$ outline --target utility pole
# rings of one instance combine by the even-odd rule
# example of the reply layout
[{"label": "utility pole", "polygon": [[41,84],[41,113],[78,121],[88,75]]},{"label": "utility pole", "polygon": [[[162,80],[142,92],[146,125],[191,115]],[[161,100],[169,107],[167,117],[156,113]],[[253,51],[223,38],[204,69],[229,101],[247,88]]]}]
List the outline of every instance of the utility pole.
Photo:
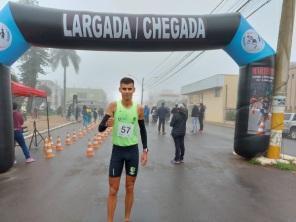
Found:
[{"label": "utility pole", "polygon": [[144,77],[142,78],[141,91],[141,105],[143,105],[143,100],[144,86]]},{"label": "utility pole", "polygon": [[291,45],[292,43],[293,27],[295,11],[295,0],[283,0],[282,7],[280,26],[278,40],[275,69],[275,80],[273,96],[272,108],[271,131],[270,139],[269,143],[269,147],[267,151],[267,157],[273,159],[280,159],[280,154],[282,142],[282,134],[284,123],[284,113],[285,109],[287,88],[286,86],[287,82],[290,63]]}]

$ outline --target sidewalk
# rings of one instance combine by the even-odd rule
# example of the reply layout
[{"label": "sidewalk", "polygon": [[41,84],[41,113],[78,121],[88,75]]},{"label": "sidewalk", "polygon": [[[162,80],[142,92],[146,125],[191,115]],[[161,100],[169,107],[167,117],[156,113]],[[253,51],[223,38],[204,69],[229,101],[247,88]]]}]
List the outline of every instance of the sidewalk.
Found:
[{"label": "sidewalk", "polygon": [[[36,123],[36,129],[41,133],[47,132],[47,126],[48,128],[47,121],[47,117],[45,116],[40,116],[36,119],[29,117],[28,117],[24,124],[24,126],[27,126],[27,129],[25,134],[25,138],[29,138],[32,135],[33,131],[33,123],[35,119]],[[68,120],[58,115],[52,115],[54,116],[49,116],[49,129],[51,130],[73,123],[73,121]]]},{"label": "sidewalk", "polygon": [[235,128],[235,121],[226,121],[223,123],[219,122],[205,121],[205,123],[214,125],[219,126],[231,128]]},{"label": "sidewalk", "polygon": [[[264,166],[267,165],[274,165],[278,163],[291,164],[296,164],[296,156],[294,155],[290,155],[282,153],[281,154],[279,159],[270,159],[264,156],[255,157],[254,159],[256,162],[257,160],[259,164]],[[205,123],[216,126],[225,127],[234,129],[235,127],[235,122],[233,121],[229,121],[222,123],[206,121]]]}]

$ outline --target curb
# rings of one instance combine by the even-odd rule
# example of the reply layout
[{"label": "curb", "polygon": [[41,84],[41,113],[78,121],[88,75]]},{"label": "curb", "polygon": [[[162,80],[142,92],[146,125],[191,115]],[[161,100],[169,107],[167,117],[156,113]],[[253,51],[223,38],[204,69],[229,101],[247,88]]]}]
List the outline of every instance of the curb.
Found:
[{"label": "curb", "polygon": [[[55,127],[49,129],[50,133],[52,131],[63,127],[69,125],[76,123],[78,122],[74,121],[71,121],[73,122],[69,122]],[[26,139],[27,139],[33,136],[33,133],[30,134],[24,137]],[[47,133],[48,130],[46,129],[39,132],[41,134]]]},{"label": "curb", "polygon": [[208,124],[224,127],[231,128],[235,128],[235,125],[234,124],[224,123],[217,122],[205,121],[206,124]]},{"label": "curb", "polygon": [[283,154],[281,154],[280,157],[280,159],[270,159],[263,156],[262,156],[255,158],[254,159],[260,163],[260,165],[266,166],[267,165],[274,165],[278,163],[287,163],[285,164],[291,163],[296,164],[296,157],[294,156]]}]

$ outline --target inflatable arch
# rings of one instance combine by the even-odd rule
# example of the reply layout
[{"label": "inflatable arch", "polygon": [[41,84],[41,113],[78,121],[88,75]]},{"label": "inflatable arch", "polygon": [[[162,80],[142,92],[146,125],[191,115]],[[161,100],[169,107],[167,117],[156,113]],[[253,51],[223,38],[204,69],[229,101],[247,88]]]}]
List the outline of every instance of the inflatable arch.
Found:
[{"label": "inflatable arch", "polygon": [[13,131],[9,66],[15,62],[30,46],[86,50],[125,51],[180,51],[222,49],[229,54],[240,67],[240,71],[234,145],[234,151],[242,157],[251,158],[267,149],[269,142],[269,134],[268,113],[270,108],[273,84],[275,52],[257,33],[239,13],[212,15],[154,15],[120,14],[98,13],[82,11],[72,11],[30,6],[14,3],[9,3],[0,11],[0,142],[0,172],[5,172],[13,165],[14,153]]}]

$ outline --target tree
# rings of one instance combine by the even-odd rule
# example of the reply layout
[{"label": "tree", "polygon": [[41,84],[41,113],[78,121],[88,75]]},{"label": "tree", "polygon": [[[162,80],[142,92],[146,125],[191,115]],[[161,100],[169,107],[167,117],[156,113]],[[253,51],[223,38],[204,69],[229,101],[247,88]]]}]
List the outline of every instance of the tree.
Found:
[{"label": "tree", "polygon": [[[20,59],[20,63],[22,63],[18,66],[20,73],[21,80],[24,84],[34,88],[36,87],[38,76],[40,74],[46,74],[45,69],[49,64],[49,56],[48,49],[33,47],[32,46]],[[27,4],[32,5],[38,6],[39,2],[36,0],[19,0],[19,3]],[[30,112],[32,108],[32,98],[29,98],[29,100],[27,106],[27,111]]]},{"label": "tree", "polygon": [[[46,91],[48,97],[50,97],[52,93],[52,90],[46,85],[40,85],[39,84],[38,89]],[[40,107],[41,104],[44,103],[44,98],[36,97],[35,98],[34,104],[36,107]],[[50,109],[51,104],[52,103],[48,102],[48,106]]]},{"label": "tree", "polygon": [[[37,83],[38,75],[39,74],[46,74],[45,70],[44,68],[48,66],[49,62],[49,54],[47,49],[33,47],[27,51],[20,59],[21,65],[18,66],[20,73],[22,82],[26,85],[35,88]],[[29,103],[28,101],[27,108],[28,112],[31,111],[32,107],[32,98],[29,98]]]},{"label": "tree", "polygon": [[51,96],[52,92],[51,88],[46,85],[41,85],[37,88],[44,91],[47,93],[47,96]]},{"label": "tree", "polygon": [[54,49],[53,51],[52,49],[51,62],[51,63],[53,71],[55,71],[58,67],[60,63],[63,68],[64,74],[63,88],[64,88],[63,102],[62,109],[64,115],[66,108],[66,81],[67,83],[66,72],[67,69],[70,65],[71,62],[73,66],[76,73],[80,72],[79,71],[79,65],[81,60],[79,56],[76,52],[75,50],[64,50]]}]

